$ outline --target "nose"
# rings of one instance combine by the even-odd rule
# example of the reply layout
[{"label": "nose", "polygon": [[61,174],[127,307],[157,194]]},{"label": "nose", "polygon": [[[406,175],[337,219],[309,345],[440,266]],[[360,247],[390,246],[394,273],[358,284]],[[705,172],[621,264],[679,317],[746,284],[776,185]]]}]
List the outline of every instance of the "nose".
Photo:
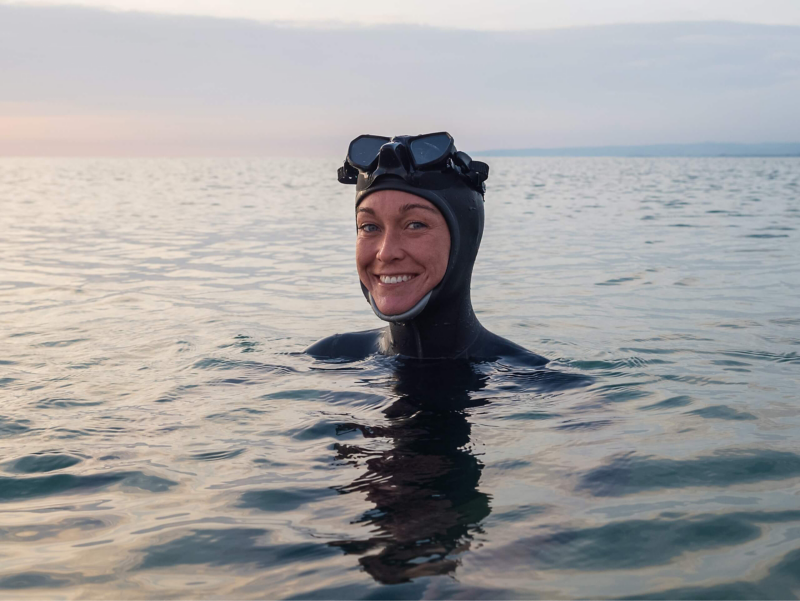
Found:
[{"label": "nose", "polygon": [[402,244],[402,237],[399,231],[395,228],[389,226],[385,231],[380,243],[377,254],[377,259],[382,262],[387,263],[393,261],[402,259],[405,255]]}]

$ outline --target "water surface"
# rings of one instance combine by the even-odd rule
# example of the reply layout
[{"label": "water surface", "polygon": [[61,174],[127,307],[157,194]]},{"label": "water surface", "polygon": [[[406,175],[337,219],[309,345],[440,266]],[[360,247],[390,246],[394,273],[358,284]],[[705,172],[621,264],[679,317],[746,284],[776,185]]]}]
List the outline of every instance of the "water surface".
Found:
[{"label": "water surface", "polygon": [[380,326],[361,295],[354,265],[353,189],[335,183],[336,161],[268,160],[0,160],[0,446],[0,596],[43,598],[701,598],[795,598],[800,596],[800,437],[800,159],[491,159],[486,232],[474,276],[473,299],[480,319],[489,329],[551,359],[550,371],[499,363],[417,362],[379,356],[356,362],[319,362],[299,352],[320,336]]}]

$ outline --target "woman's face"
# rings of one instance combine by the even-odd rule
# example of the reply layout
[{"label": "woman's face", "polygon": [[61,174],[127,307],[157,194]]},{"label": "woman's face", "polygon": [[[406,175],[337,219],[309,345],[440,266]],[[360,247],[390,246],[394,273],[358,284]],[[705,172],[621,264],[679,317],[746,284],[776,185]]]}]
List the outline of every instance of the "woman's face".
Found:
[{"label": "woman's face", "polygon": [[358,273],[361,281],[370,293],[378,309],[386,315],[397,315],[409,310],[442,280],[447,267],[450,248],[450,234],[444,217],[432,203],[418,196],[401,191],[383,190],[371,194],[359,204],[356,217],[358,230],[356,248],[356,258]]}]

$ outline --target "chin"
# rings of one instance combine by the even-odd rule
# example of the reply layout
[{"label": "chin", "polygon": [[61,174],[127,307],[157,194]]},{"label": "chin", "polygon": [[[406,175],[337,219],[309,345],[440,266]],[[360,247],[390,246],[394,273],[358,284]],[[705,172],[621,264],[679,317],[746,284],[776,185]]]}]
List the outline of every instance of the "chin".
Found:
[{"label": "chin", "polygon": [[375,303],[378,309],[385,315],[399,315],[409,310],[415,306],[420,299],[416,299],[412,301],[405,299],[386,299],[388,298],[379,299],[375,298]]}]

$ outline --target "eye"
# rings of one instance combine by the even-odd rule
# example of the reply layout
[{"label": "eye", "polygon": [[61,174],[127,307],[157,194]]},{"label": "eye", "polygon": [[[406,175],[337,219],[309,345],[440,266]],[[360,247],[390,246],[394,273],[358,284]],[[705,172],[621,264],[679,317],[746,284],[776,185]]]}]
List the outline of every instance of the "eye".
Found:
[{"label": "eye", "polygon": [[370,223],[366,223],[359,226],[358,229],[366,233],[372,233],[378,231],[378,227],[374,224]]},{"label": "eye", "polygon": [[416,221],[409,223],[408,228],[414,230],[428,228],[427,224],[417,221]]}]

